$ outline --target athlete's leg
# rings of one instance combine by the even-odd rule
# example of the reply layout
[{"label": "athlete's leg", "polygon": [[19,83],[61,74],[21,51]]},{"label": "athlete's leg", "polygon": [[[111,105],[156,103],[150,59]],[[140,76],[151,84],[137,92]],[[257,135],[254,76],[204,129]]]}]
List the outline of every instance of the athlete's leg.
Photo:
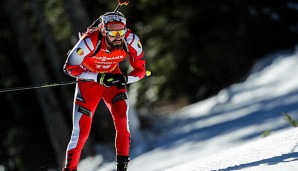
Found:
[{"label": "athlete's leg", "polygon": [[70,169],[68,170],[73,170],[77,169],[81,153],[82,150],[89,135],[90,129],[91,129],[92,117],[102,95],[104,88],[97,83],[93,82],[79,82],[76,87],[75,98],[73,110],[73,128],[70,141],[68,145],[67,150],[65,164],[65,168]]},{"label": "athlete's leg", "polygon": [[116,132],[115,142],[116,150],[116,155],[119,156],[129,156],[130,142],[130,134],[128,122],[128,108],[129,106],[126,91],[126,89],[119,89],[115,86],[109,88],[103,96],[103,98],[106,104],[112,115],[113,120]]}]

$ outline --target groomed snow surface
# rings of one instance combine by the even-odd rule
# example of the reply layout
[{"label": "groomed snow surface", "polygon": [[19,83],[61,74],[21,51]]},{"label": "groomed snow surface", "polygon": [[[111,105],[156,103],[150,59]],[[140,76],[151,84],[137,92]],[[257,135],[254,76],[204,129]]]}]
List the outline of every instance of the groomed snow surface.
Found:
[{"label": "groomed snow surface", "polygon": [[[283,117],[282,113],[286,113],[294,119],[298,119],[298,50],[295,51],[280,51],[266,56],[261,60],[255,64],[246,80],[240,83],[231,86],[221,91],[215,96],[186,107],[172,114],[170,118],[164,118],[162,121],[158,120],[156,126],[149,131],[143,132],[138,130],[137,122],[132,119],[132,160],[129,165],[129,171],[158,171],[162,170],[171,171],[190,171],[233,170],[253,170],[294,171],[298,170],[298,130],[290,125]],[[115,162],[104,162],[102,154],[106,152],[102,149],[98,155],[84,159],[80,162],[79,171],[110,171],[115,169]],[[265,132],[269,133],[269,136],[265,138],[261,135]]]},{"label": "groomed snow surface", "polygon": [[293,171],[298,170],[298,128],[294,129],[291,129],[283,133],[277,134],[277,135],[260,140],[228,150],[227,151],[218,153],[209,157],[204,158],[188,163],[165,170],[168,171],[195,171],[218,170],[227,171],[232,170],[236,170],[267,171]]}]

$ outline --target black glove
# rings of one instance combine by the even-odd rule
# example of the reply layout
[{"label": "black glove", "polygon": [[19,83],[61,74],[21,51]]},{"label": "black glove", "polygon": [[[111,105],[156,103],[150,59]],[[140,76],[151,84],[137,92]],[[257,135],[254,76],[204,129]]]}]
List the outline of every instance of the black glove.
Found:
[{"label": "black glove", "polygon": [[100,84],[105,86],[106,87],[110,87],[115,85],[119,88],[124,88],[127,82],[127,77],[125,75],[121,74],[115,74],[107,73],[105,74],[98,74],[97,81]]}]

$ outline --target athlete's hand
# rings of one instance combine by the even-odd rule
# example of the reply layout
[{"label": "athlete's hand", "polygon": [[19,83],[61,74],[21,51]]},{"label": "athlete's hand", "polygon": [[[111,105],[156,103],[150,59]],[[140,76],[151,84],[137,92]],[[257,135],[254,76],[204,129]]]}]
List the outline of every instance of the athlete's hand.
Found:
[{"label": "athlete's hand", "polygon": [[106,87],[110,87],[115,85],[119,88],[124,88],[127,82],[127,77],[125,75],[121,74],[115,74],[107,73],[105,74],[98,74],[97,81],[100,84],[105,86]]},{"label": "athlete's hand", "polygon": [[128,5],[129,1],[130,0],[118,0],[118,5]]}]

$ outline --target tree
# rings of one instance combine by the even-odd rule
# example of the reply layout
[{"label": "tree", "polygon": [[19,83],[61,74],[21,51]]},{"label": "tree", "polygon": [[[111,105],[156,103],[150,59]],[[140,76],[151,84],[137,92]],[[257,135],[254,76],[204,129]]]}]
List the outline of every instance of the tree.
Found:
[{"label": "tree", "polygon": [[[131,8],[130,14],[139,14],[130,16],[135,18],[137,31],[143,39],[145,52],[145,56],[148,62],[147,67],[152,70],[152,77],[143,82],[139,89],[138,106],[146,106],[151,103],[151,108],[157,108],[168,105],[172,106],[165,113],[189,103],[193,103],[211,96],[215,94],[220,90],[244,78],[255,61],[263,55],[277,49],[288,48],[294,47],[296,43],[297,29],[293,16],[297,15],[297,10],[295,10],[291,1],[248,1],[244,0],[240,1],[230,0],[224,1],[220,0],[214,1],[170,1],[165,0],[157,2],[151,1],[141,1],[136,5],[138,9]],[[181,102],[180,98],[187,99]],[[155,10],[147,10],[151,8]]]},{"label": "tree", "polygon": [[[31,32],[28,24],[29,20],[24,9],[25,3],[14,0],[10,0],[12,1],[7,2],[10,7],[14,9],[20,9],[8,16],[12,24],[17,37],[17,45],[22,55],[22,59],[27,68],[30,80],[34,84],[38,84],[47,82],[50,80],[47,71],[45,70],[46,66],[42,60],[42,56],[37,48],[36,42],[34,41],[32,32]],[[51,142],[56,155],[58,165],[62,168],[62,163],[64,159],[65,152],[65,148],[68,140],[64,137],[69,137],[70,134],[66,126],[61,109],[53,92],[51,89],[43,89],[35,92],[39,101],[46,126],[47,130],[49,133]]]}]

